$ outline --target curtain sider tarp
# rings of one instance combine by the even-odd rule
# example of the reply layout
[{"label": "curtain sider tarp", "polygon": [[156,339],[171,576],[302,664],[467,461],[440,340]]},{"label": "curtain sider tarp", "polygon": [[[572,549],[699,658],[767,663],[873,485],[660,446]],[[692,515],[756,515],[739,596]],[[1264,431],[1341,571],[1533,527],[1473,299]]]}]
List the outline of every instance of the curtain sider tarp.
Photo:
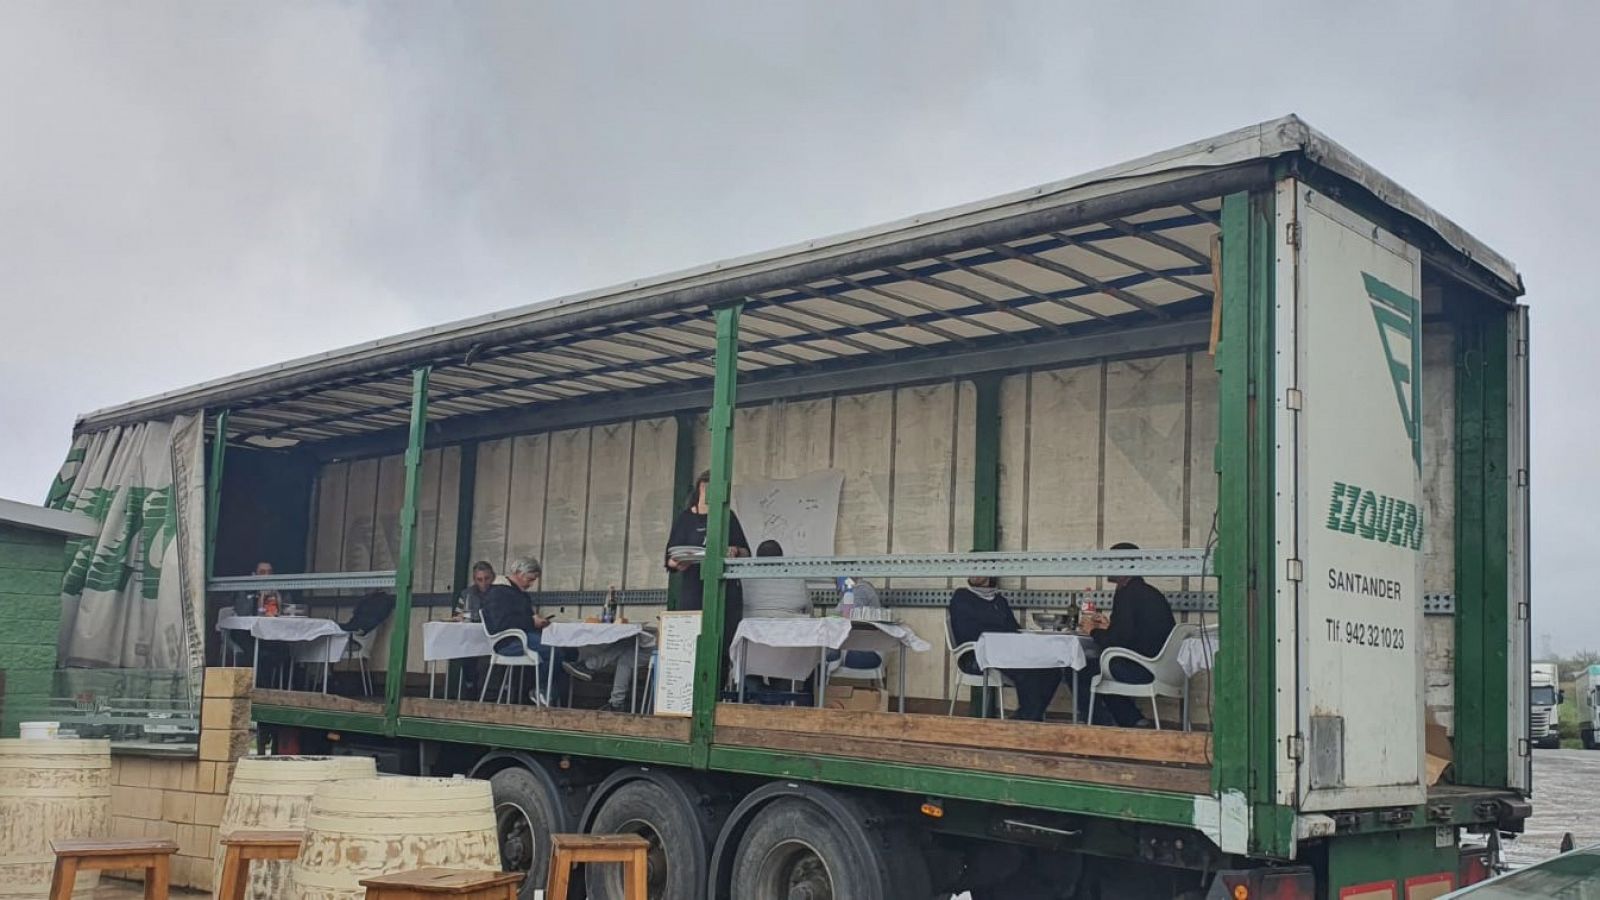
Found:
[{"label": "curtain sider tarp", "polygon": [[69,563],[62,590],[62,623],[58,651],[61,666],[185,672],[195,692],[203,664],[204,530],[205,501],[203,414],[117,427],[76,439],[48,500],[49,506],[85,513],[100,523],[100,535],[69,544]]}]

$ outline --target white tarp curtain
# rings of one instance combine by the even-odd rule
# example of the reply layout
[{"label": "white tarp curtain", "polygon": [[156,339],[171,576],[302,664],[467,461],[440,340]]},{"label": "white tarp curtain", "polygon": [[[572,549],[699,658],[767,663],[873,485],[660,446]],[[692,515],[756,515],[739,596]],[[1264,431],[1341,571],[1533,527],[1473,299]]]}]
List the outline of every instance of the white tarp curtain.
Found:
[{"label": "white tarp curtain", "polygon": [[766,539],[779,541],[786,557],[817,557],[834,555],[835,542],[844,472],[837,470],[821,470],[793,479],[765,480],[734,485],[731,500],[732,506],[741,523],[752,550]]},{"label": "white tarp curtain", "polygon": [[205,541],[204,414],[120,427],[77,437],[51,493],[48,505],[87,514],[100,524],[99,536],[70,543],[71,555],[62,590],[62,622],[58,651],[62,666],[185,672],[192,692],[198,689],[204,651],[202,632]]}]

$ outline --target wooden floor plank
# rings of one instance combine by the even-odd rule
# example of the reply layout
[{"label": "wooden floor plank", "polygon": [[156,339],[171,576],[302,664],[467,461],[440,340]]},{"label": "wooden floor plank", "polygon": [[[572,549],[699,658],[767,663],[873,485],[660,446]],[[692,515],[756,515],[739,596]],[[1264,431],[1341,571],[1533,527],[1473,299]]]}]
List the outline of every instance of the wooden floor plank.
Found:
[{"label": "wooden floor plank", "polygon": [[718,726],[715,738],[716,745],[784,751],[789,753],[894,762],[1016,776],[1078,782],[1188,794],[1205,794],[1210,792],[1210,773],[1208,768],[1157,765],[1149,763],[1126,762],[908,742],[896,740],[843,737],[826,733],[810,734],[784,730]]},{"label": "wooden floor plank", "polygon": [[716,728],[735,727],[1009,751],[1191,765],[1208,765],[1211,757],[1210,734],[1194,732],[1162,731],[1053,723],[1016,722],[958,717],[810,708],[774,707],[721,703],[716,710]]},{"label": "wooden floor plank", "polygon": [[292,691],[257,688],[251,692],[252,704],[272,706],[301,708],[380,715],[384,712],[384,701],[379,698],[356,698],[310,691]]},{"label": "wooden floor plank", "polygon": [[689,740],[690,720],[686,718],[622,714],[590,710],[552,708],[419,698],[404,698],[401,703],[401,716],[484,724],[505,725],[553,731],[562,731],[685,742]]}]

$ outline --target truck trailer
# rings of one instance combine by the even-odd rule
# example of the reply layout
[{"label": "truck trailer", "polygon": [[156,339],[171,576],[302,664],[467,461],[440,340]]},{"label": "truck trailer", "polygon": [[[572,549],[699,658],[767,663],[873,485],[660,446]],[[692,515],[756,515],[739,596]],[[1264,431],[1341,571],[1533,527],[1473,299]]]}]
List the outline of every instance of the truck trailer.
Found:
[{"label": "truck trailer", "polygon": [[[528,871],[523,897],[542,885],[552,832],[635,832],[649,839],[652,900],[1013,898],[1272,897],[1425,900],[1484,873],[1481,839],[1518,831],[1529,812],[1527,329],[1522,280],[1509,260],[1292,115],[1063,181],[834,237],[465,320],[249,372],[80,416],[63,485],[132,431],[159,423],[204,428],[203,501],[178,510],[179,540],[205,536],[208,652],[217,660],[214,618],[239,589],[292,591],[314,616],[343,619],[360,593],[392,590],[396,607],[358,654],[294,686],[258,685],[252,706],[263,753],[371,753],[390,772],[478,777],[492,782],[506,868]],[[1161,699],[1162,730],[1070,722],[1070,679],[1046,723],[976,716],[997,701],[965,689],[946,631],[944,604],[969,575],[995,576],[1014,607],[1041,613],[1110,602],[1106,578],[1146,577],[1211,642],[1181,701]],[[628,621],[676,623],[697,607],[699,637],[661,648],[645,712],[492,702],[491,684],[464,685],[425,643],[480,559],[494,564],[540,558],[539,610],[568,620],[595,617],[610,596]],[[896,655],[851,699],[813,683],[810,706],[737,702],[724,654],[732,586],[769,578],[804,579],[825,609],[843,576],[872,582],[885,609],[932,648]],[[843,476],[831,546],[804,556],[729,557],[731,503],[741,486],[787,483],[820,471]],[[710,470],[702,594],[692,602],[663,564],[669,529],[703,468]],[[620,898],[620,877],[602,870],[588,878],[589,897]],[[241,581],[264,558],[281,574]]]},{"label": "truck trailer", "polygon": [[1529,734],[1533,746],[1546,749],[1559,748],[1560,744],[1559,715],[1558,711],[1563,699],[1559,676],[1559,666],[1554,663],[1532,663],[1530,670],[1529,704],[1530,712]]},{"label": "truck trailer", "polygon": [[1600,746],[1595,735],[1595,722],[1600,719],[1600,665],[1589,664],[1576,676],[1574,684],[1574,700],[1580,740],[1584,749],[1593,750]]}]

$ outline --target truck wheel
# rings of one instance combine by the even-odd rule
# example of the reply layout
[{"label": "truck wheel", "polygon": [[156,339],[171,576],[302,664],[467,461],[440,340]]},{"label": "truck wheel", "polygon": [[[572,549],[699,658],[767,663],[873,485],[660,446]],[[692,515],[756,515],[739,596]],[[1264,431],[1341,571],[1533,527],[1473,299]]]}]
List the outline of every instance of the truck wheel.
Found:
[{"label": "truck wheel", "polygon": [[519,766],[496,772],[490,779],[497,829],[499,837],[503,870],[528,872],[519,895],[520,900],[534,900],[536,890],[542,890],[547,878],[551,834],[561,832],[563,819],[556,797],[551,796],[537,777]]},{"label": "truck wheel", "polygon": [[761,810],[752,821],[739,846],[733,869],[731,896],[740,900],[881,900],[910,895],[898,892],[888,884],[888,868],[877,850],[876,842],[862,830],[860,822],[832,820],[816,805],[799,798],[779,798]]},{"label": "truck wheel", "polygon": [[1596,743],[1593,728],[1584,728],[1580,730],[1581,743],[1584,749],[1588,750],[1592,750],[1596,749]]},{"label": "truck wheel", "polygon": [[[707,842],[690,809],[685,809],[682,796],[651,780],[639,779],[625,783],[604,798],[589,828],[593,834],[638,834],[650,842],[648,861],[648,897],[652,900],[698,900],[704,892],[709,862]],[[621,866],[617,865],[592,866],[588,879],[591,900],[624,900]]]}]

